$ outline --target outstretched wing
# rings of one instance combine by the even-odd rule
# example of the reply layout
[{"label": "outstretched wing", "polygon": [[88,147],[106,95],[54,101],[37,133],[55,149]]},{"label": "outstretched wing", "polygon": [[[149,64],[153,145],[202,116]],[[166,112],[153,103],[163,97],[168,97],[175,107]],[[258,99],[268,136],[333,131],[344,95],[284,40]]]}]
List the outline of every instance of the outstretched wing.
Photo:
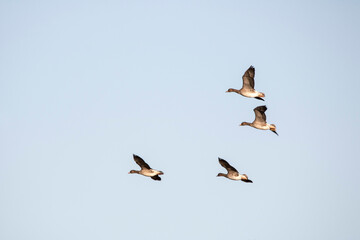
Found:
[{"label": "outstretched wing", "polygon": [[156,176],[150,177],[154,180],[161,181],[161,179],[158,175],[154,175]]},{"label": "outstretched wing", "polygon": [[238,172],[235,168],[230,165],[226,160],[219,158],[218,157],[220,165],[225,168],[228,172]]},{"label": "outstretched wing", "polygon": [[255,68],[252,66],[251,65],[247,71],[246,71],[242,77],[243,81],[243,88],[248,89],[252,89],[253,91],[255,84],[254,85]]},{"label": "outstretched wing", "polygon": [[265,112],[267,109],[268,108],[264,105],[265,106],[259,106],[254,109],[255,115],[255,121],[253,122],[257,122],[261,124],[266,124],[266,117]]},{"label": "outstretched wing", "polygon": [[140,157],[134,154],[133,155],[134,160],[141,168],[142,169],[151,169],[149,165]]}]

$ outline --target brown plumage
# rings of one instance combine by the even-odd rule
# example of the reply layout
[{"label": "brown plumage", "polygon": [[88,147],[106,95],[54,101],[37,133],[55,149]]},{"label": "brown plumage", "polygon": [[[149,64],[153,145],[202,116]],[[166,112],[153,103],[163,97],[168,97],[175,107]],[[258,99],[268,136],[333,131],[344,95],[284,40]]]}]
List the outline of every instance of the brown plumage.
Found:
[{"label": "brown plumage", "polygon": [[243,84],[242,88],[239,90],[231,88],[228,89],[227,92],[235,92],[243,96],[251,98],[256,98],[256,99],[264,101],[265,100],[261,98],[266,96],[265,95],[265,94],[261,92],[259,92],[254,89],[255,85],[254,79],[255,75],[255,68],[252,66],[251,65],[242,77],[243,83]]},{"label": "brown plumage", "polygon": [[165,174],[161,171],[155,170],[150,167],[142,158],[134,154],[133,155],[134,160],[141,168],[141,170],[132,170],[128,173],[130,174],[134,174],[134,173],[143,175],[144,176],[150,177],[154,180],[156,180],[160,181],[162,179],[158,176]]},{"label": "brown plumage", "polygon": [[270,130],[276,134],[277,136],[278,134],[276,131],[276,126],[273,124],[268,124],[266,121],[266,116],[265,112],[267,109],[267,107],[265,106],[259,106],[255,108],[254,107],[255,119],[252,123],[247,122],[243,122],[239,125],[242,126],[249,126],[262,130]]},{"label": "brown plumage", "polygon": [[228,174],[220,173],[217,175],[218,177],[221,176],[228,178],[232,180],[240,180],[245,182],[252,183],[252,179],[251,181],[246,174],[239,174],[239,172],[225,160],[220,158],[218,158],[220,165],[226,169]]}]

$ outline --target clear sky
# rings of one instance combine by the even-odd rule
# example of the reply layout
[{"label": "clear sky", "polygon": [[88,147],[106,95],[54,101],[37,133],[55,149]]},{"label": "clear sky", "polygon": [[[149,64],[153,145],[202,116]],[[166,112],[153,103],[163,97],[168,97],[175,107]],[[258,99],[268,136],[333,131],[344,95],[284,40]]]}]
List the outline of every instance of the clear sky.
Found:
[{"label": "clear sky", "polygon": [[[360,109],[359,104],[360,76],[360,1],[45,1],[2,1],[0,8],[0,240],[151,239],[198,239],[297,240],[304,239],[353,240],[360,239],[360,146]],[[266,94],[267,120],[277,126],[278,137],[273,132],[238,126],[241,122],[254,120],[253,108],[265,102],[225,92],[228,88],[241,88],[241,75],[251,65],[256,67],[255,88]],[[132,157],[133,153],[142,157],[151,167],[164,171],[161,183],[139,175],[128,175],[129,170],[138,168]],[[224,158],[242,173],[246,173],[255,183],[249,184],[216,177],[217,173],[226,171],[218,163],[217,157]]]}]

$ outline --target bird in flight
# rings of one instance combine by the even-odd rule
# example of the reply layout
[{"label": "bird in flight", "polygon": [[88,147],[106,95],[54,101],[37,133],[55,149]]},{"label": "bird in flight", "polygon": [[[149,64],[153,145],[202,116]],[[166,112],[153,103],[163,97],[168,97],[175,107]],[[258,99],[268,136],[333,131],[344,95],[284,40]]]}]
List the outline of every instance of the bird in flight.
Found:
[{"label": "bird in flight", "polygon": [[232,180],[239,180],[250,183],[253,183],[252,180],[250,180],[246,174],[238,174],[240,173],[225,160],[220,158],[218,158],[220,165],[223,167],[227,170],[227,174],[222,173],[218,173],[217,177],[218,177],[222,176]]},{"label": "bird in flight", "polygon": [[128,173],[130,174],[134,174],[134,173],[143,175],[144,176],[150,177],[154,180],[162,181],[159,175],[163,175],[164,173],[161,171],[156,170],[151,168],[142,158],[134,154],[133,155],[134,160],[141,168],[141,170],[132,170]]},{"label": "bird in flight", "polygon": [[246,71],[242,77],[243,81],[243,85],[241,89],[239,90],[231,88],[230,88],[225,92],[235,92],[249,98],[256,98],[256,99],[264,101],[265,100],[261,98],[266,96],[265,95],[265,94],[261,92],[259,92],[254,89],[255,85],[254,81],[255,73],[255,68],[252,66],[251,65],[247,71]]},{"label": "bird in flight", "polygon": [[258,129],[265,130],[270,130],[276,134],[277,136],[278,134],[276,131],[276,127],[274,124],[270,124],[266,122],[266,117],[265,112],[267,109],[267,107],[265,106],[259,106],[255,108],[254,109],[255,115],[255,119],[252,123],[244,122],[241,123],[240,126],[250,126]]}]

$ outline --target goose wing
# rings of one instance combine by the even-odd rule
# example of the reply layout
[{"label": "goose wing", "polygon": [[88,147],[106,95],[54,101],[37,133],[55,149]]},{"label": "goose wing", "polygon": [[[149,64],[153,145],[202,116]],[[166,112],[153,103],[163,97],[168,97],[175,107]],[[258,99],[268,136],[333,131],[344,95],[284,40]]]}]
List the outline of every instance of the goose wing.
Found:
[{"label": "goose wing", "polygon": [[255,72],[255,68],[252,66],[251,65],[247,71],[246,71],[242,77],[243,81],[243,88],[247,89],[251,89],[254,90],[255,83],[254,82]]},{"label": "goose wing", "polygon": [[228,172],[238,172],[235,168],[230,165],[226,160],[219,158],[218,157],[220,165],[225,168]]},{"label": "goose wing", "polygon": [[151,167],[140,157],[134,154],[133,155],[134,160],[141,168],[142,169],[151,169]]},{"label": "goose wing", "polygon": [[255,114],[255,118],[254,122],[257,122],[261,124],[266,124],[266,117],[265,112],[267,109],[268,108],[264,105],[265,106],[259,106],[254,109]]},{"label": "goose wing", "polygon": [[161,181],[161,179],[158,175],[154,175],[156,176],[150,177],[154,180]]}]

